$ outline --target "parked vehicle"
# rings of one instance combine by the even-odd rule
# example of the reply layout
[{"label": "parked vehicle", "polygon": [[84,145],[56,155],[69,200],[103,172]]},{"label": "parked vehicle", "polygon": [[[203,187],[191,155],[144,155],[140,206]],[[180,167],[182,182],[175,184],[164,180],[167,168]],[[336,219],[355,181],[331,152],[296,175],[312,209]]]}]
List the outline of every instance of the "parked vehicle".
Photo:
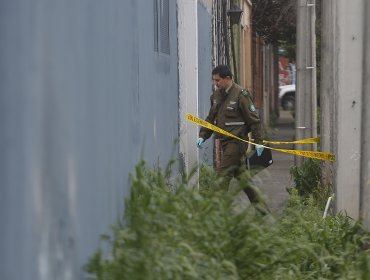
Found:
[{"label": "parked vehicle", "polygon": [[283,110],[290,111],[294,111],[295,105],[295,94],[296,88],[294,84],[290,85],[279,86],[279,100],[281,107],[282,105]]}]

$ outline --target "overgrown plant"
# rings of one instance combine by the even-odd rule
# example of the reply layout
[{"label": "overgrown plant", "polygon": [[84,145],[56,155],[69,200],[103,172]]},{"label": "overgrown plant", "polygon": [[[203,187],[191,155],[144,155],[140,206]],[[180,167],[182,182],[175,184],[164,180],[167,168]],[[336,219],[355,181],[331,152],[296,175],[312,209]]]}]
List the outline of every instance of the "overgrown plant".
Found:
[{"label": "overgrown plant", "polygon": [[[136,172],[131,178],[131,195],[126,201],[124,220],[112,227],[112,232],[102,237],[110,249],[108,253],[100,249],[91,258],[85,269],[93,279],[103,280],[133,279],[137,280],[204,279],[365,279],[370,274],[370,258],[367,252],[362,249],[370,241],[369,236],[359,223],[353,221],[344,215],[340,215],[323,219],[321,211],[313,205],[312,200],[308,200],[306,204],[302,204],[295,188],[291,194],[286,208],[281,216],[273,218],[262,214],[253,207],[235,208],[235,196],[241,189],[229,190],[225,179],[216,175],[211,168],[201,168],[199,189],[188,185],[191,181],[187,176],[169,184],[170,171],[157,168],[153,170],[148,168],[144,161],[136,167]],[[249,176],[246,172],[240,181],[233,181],[234,185],[244,186],[250,184]]]},{"label": "overgrown plant", "polygon": [[298,195],[305,199],[312,197],[315,204],[317,206],[321,209],[323,209],[327,200],[329,196],[332,196],[332,189],[331,185],[327,184],[322,184],[320,178],[321,180],[321,170],[320,161],[315,159],[307,159],[300,167],[296,166],[291,167],[290,173],[294,181],[294,188],[296,188]]},{"label": "overgrown plant", "polygon": [[299,195],[303,197],[306,197],[313,193],[314,190],[318,185],[320,181],[320,161],[313,159],[306,159],[301,166],[295,166],[291,167],[290,172],[294,180],[294,186],[297,190]]}]

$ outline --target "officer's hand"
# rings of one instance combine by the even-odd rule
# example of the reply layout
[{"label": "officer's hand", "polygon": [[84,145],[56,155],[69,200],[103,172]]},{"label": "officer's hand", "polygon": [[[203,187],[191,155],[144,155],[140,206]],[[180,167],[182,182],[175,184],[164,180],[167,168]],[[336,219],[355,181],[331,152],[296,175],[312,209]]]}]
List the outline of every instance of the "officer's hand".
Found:
[{"label": "officer's hand", "polygon": [[203,144],[205,140],[202,138],[198,138],[196,142],[198,148],[202,148],[202,144]]},{"label": "officer's hand", "polygon": [[260,145],[256,145],[255,150],[256,148],[257,156],[261,156],[262,153],[264,149],[264,147]]}]

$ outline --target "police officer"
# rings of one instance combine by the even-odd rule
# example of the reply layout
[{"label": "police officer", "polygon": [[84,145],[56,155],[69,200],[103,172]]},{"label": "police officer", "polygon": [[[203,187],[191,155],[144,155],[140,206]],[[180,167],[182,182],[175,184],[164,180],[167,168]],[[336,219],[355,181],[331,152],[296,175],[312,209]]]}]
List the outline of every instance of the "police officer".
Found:
[{"label": "police officer", "polygon": [[[212,70],[212,79],[217,89],[211,96],[211,107],[208,115],[206,121],[217,126],[222,129],[242,139],[247,139],[248,132],[251,132],[255,143],[262,144],[260,124],[260,120],[257,113],[249,93],[237,84],[233,82],[231,70],[225,65],[220,65]],[[215,132],[215,138],[220,139],[221,153],[220,165],[217,169],[217,173],[228,176],[238,176],[247,147],[246,143],[230,137]],[[213,131],[206,128],[202,127],[197,140],[197,146],[201,149],[203,142],[212,135]],[[251,189],[245,189],[246,192],[251,202],[256,202],[257,197]],[[258,156],[260,156],[264,148],[258,144],[255,148]]]}]

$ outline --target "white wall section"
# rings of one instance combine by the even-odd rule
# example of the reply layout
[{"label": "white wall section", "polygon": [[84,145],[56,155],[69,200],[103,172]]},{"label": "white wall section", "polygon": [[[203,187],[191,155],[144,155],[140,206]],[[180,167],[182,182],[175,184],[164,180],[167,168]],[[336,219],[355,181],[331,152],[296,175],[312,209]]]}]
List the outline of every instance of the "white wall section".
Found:
[{"label": "white wall section", "polygon": [[179,0],[177,4],[178,10],[178,46],[179,68],[179,107],[180,135],[180,156],[182,154],[185,171],[188,172],[198,164],[198,151],[195,144],[198,137],[198,127],[193,124],[186,121],[186,113],[198,115],[198,37],[197,14],[197,0]]}]

